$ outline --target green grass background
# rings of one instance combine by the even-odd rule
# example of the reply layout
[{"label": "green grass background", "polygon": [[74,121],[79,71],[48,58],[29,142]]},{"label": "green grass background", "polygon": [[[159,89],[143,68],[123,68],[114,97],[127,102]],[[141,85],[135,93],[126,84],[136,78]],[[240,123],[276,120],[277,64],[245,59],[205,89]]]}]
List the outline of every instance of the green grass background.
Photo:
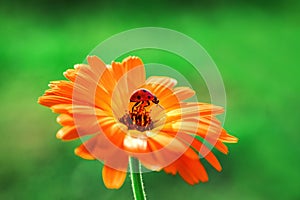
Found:
[{"label": "green grass background", "polygon": [[[214,171],[206,162],[210,179],[207,183],[190,186],[179,177],[156,172],[144,174],[145,189],[150,199],[300,199],[300,194],[299,101],[299,88],[300,18],[298,1],[223,1],[197,2],[164,1],[142,2],[138,1],[124,2],[113,1],[101,3],[75,1],[71,4],[58,1],[30,1],[2,2],[0,9],[0,57],[1,63],[0,72],[1,108],[0,129],[1,136],[0,173],[0,199],[132,199],[129,176],[120,190],[107,190],[103,184],[101,176],[101,163],[94,161],[85,161],[73,155],[73,149],[81,142],[77,141],[64,143],[55,138],[55,134],[59,127],[55,121],[56,115],[36,103],[37,99],[45,90],[49,81],[64,79],[62,72],[83,60],[92,49],[102,41],[114,34],[130,29],[145,26],[155,26],[169,28],[179,31],[195,39],[207,50],[216,63],[223,77],[227,94],[227,110],[225,128],[240,139],[238,144],[229,145],[230,153],[227,157],[217,152],[224,170],[220,173]],[[145,61],[160,61],[179,68],[184,62],[163,53],[144,51]],[[206,93],[198,95],[201,101],[208,101]],[[200,80],[200,87],[206,88]]]}]

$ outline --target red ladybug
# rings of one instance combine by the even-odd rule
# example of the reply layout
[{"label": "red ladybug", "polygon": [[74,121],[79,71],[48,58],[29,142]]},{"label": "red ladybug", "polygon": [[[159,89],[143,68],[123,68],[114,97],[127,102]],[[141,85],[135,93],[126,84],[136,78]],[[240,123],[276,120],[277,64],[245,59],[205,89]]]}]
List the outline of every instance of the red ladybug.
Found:
[{"label": "red ladybug", "polygon": [[151,101],[156,104],[160,103],[156,96],[152,94],[149,90],[142,88],[135,91],[134,91],[130,99],[130,102],[136,102],[132,108],[132,113],[134,109],[134,108],[140,104],[141,108],[142,108],[146,107],[150,105],[150,101]]}]

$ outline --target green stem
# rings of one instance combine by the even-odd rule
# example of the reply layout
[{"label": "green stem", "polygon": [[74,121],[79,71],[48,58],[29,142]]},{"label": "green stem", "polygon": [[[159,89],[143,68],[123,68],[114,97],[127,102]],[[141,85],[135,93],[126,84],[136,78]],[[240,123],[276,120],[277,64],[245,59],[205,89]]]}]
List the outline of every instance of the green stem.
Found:
[{"label": "green stem", "polygon": [[141,167],[140,162],[136,159],[131,157],[129,162],[130,168],[130,173],[132,185],[132,187],[134,198],[136,200],[146,200],[146,195],[144,189],[143,181],[142,178]]}]

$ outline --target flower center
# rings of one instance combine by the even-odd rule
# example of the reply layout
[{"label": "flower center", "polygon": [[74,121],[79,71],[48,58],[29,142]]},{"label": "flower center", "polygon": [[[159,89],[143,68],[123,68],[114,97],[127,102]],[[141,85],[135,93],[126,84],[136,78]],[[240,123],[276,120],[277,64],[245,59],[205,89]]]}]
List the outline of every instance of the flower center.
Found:
[{"label": "flower center", "polygon": [[138,102],[131,102],[129,106],[130,110],[130,111],[120,118],[119,121],[124,124],[129,128],[127,129],[133,129],[138,130],[142,132],[147,130],[151,130],[153,127],[153,123],[150,116],[149,105],[152,104],[148,101],[140,101]]}]

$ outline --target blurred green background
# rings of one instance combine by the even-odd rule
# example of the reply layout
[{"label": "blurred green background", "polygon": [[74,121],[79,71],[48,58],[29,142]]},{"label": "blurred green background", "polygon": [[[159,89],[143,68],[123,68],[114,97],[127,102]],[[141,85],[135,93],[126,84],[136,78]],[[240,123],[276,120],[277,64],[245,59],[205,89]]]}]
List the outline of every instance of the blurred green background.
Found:
[{"label": "blurred green background", "polygon": [[[220,174],[206,163],[210,179],[208,183],[189,186],[179,177],[154,172],[145,174],[144,178],[148,199],[300,199],[300,191],[299,104],[299,80],[300,24],[299,1],[288,0],[262,1],[257,0],[247,1],[195,1],[180,3],[182,1],[122,1],[94,2],[74,1],[70,4],[56,0],[54,1],[2,1],[0,8],[1,36],[0,61],[1,116],[0,125],[1,138],[0,171],[0,199],[87,199],[132,199],[129,177],[120,190],[106,190],[101,179],[101,164],[96,161],[85,161],[73,155],[73,150],[80,141],[63,143],[54,137],[60,126],[55,122],[56,115],[48,109],[37,104],[37,99],[45,90],[49,81],[64,79],[62,72],[83,60],[92,49],[102,41],[114,34],[130,29],[145,26],[155,26],[169,28],[179,31],[195,39],[207,50],[216,63],[223,77],[227,93],[227,111],[225,128],[240,139],[238,144],[229,145],[230,154],[225,156],[217,152],[224,169]],[[144,52],[146,62],[152,61],[163,62],[178,68],[184,63],[170,56]],[[200,100],[207,101],[207,95],[199,96]]]}]

